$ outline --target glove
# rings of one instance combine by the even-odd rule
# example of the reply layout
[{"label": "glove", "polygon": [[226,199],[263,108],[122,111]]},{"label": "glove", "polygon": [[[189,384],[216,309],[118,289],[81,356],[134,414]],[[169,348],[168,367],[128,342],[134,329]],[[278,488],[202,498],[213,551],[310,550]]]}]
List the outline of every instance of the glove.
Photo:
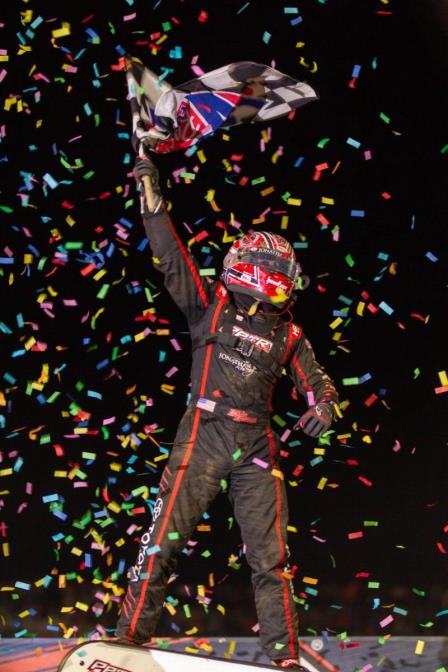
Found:
[{"label": "glove", "polygon": [[314,438],[321,436],[326,431],[330,428],[333,418],[332,407],[327,403],[318,403],[318,404],[309,408],[307,412],[302,415],[295,427],[296,428],[300,427],[308,435]]},{"label": "glove", "polygon": [[144,214],[148,216],[155,213],[160,209],[163,200],[159,184],[159,173],[153,162],[149,157],[143,158],[137,157],[134,169],[134,177],[138,182],[142,183],[145,176],[149,177],[151,181],[154,201],[154,207],[150,210],[148,199],[144,198]]},{"label": "glove", "polygon": [[153,187],[159,187],[159,173],[153,161],[149,158],[142,158],[138,157],[135,162],[134,173],[135,178],[139,181],[142,181],[144,176],[149,176],[151,180]]}]

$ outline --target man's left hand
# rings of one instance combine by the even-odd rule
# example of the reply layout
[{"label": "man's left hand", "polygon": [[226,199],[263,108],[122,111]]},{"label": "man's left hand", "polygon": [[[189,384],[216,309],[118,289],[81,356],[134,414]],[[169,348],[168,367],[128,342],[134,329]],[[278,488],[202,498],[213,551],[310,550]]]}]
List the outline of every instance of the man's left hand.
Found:
[{"label": "man's left hand", "polygon": [[329,429],[332,423],[333,416],[331,406],[326,403],[318,403],[318,404],[309,408],[307,412],[302,415],[295,428],[300,427],[308,435],[315,438],[320,436]]}]

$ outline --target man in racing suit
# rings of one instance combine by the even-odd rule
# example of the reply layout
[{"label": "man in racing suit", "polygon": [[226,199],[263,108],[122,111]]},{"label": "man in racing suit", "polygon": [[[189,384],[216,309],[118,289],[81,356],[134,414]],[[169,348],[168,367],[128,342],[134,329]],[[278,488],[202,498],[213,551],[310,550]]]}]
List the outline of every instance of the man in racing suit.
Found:
[{"label": "man in racing suit", "polygon": [[193,349],[191,400],[178,428],[171,454],[163,473],[150,527],[142,536],[136,565],[132,569],[127,593],[123,601],[116,634],[119,639],[138,644],[148,641],[154,631],[163,606],[165,587],[176,566],[176,559],[192,535],[196,525],[220,490],[223,478],[228,482],[230,498],[246,549],[246,556],[250,566],[263,651],[279,668],[302,669],[298,663],[298,620],[288,562],[287,530],[288,510],[284,480],[278,465],[279,439],[270,424],[272,394],[284,367],[289,369],[296,387],[306,399],[309,407],[298,423],[307,434],[317,437],[330,427],[338,399],[333,383],[316,361],[311,347],[300,327],[284,317],[299,270],[292,248],[281,236],[262,232],[248,234],[235,242],[224,261],[223,281],[210,282],[201,277],[197,263],[184,246],[167,213],[159,190],[157,170],[149,159],[137,160],[135,174],[138,180],[149,175],[154,185],[155,205],[151,212],[142,196],[143,221],[157,268],[163,273],[166,287],[188,320]]}]

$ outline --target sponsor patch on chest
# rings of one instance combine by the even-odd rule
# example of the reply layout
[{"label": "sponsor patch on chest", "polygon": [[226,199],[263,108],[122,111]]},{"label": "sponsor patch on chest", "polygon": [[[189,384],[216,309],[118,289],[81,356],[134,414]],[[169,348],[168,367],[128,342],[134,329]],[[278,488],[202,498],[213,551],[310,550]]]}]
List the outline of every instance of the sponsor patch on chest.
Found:
[{"label": "sponsor patch on chest", "polygon": [[264,352],[270,352],[273,345],[273,341],[261,336],[256,335],[246,331],[240,327],[235,324],[232,328],[232,334],[238,337],[248,341],[252,344],[255,348]]}]

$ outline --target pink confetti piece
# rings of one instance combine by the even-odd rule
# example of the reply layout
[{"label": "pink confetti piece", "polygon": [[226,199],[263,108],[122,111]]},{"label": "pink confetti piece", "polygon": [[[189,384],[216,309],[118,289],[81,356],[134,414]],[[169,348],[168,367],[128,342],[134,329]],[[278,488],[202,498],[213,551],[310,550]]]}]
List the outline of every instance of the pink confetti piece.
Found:
[{"label": "pink confetti piece", "polygon": [[264,469],[268,468],[268,463],[258,458],[253,458],[252,462],[258,466]]},{"label": "pink confetti piece", "polygon": [[394,621],[394,617],[391,615],[389,615],[381,621],[379,623],[380,627],[383,628],[385,627]]}]

